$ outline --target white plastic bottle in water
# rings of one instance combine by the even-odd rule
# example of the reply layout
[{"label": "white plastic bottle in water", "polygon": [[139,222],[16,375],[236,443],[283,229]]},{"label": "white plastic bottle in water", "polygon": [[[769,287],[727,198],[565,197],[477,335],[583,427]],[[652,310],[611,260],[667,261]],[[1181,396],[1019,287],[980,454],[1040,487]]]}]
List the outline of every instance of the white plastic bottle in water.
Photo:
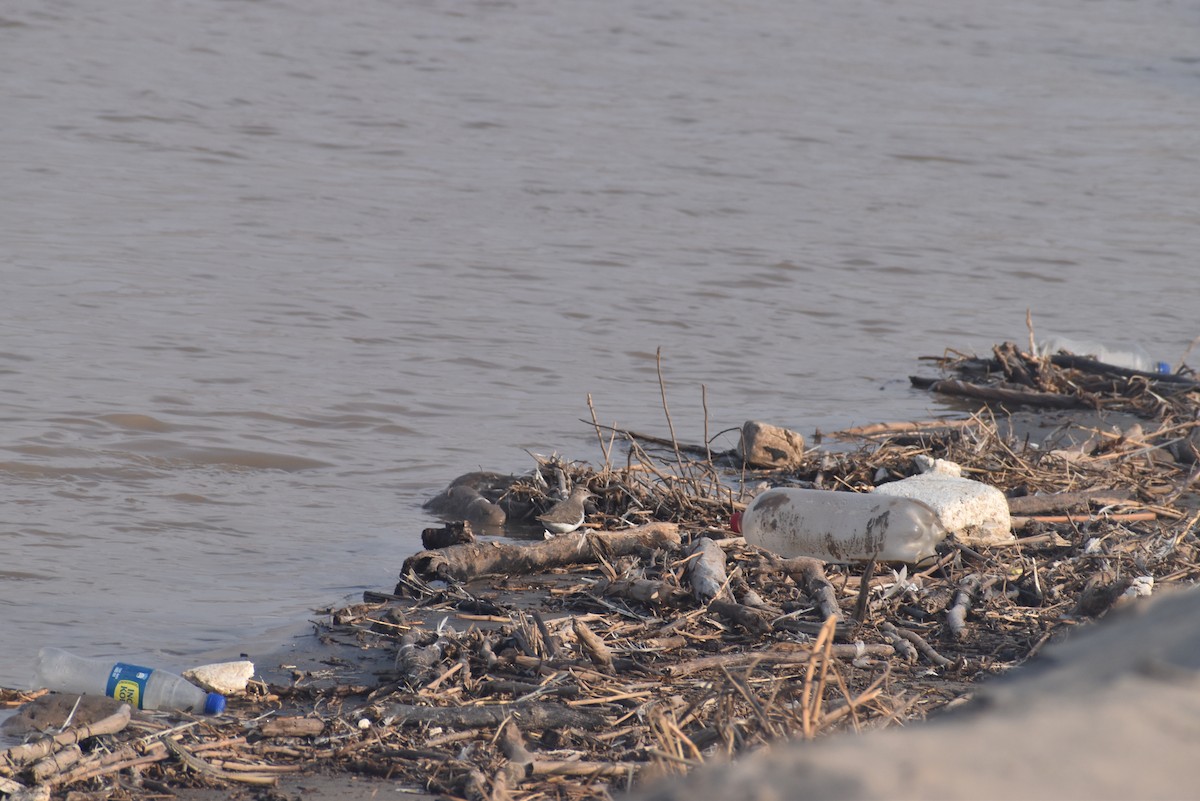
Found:
[{"label": "white plastic bottle in water", "polygon": [[743,534],[747,542],[786,557],[806,556],[834,562],[866,561],[871,560],[917,563],[935,555],[935,545],[948,535],[936,512],[927,504],[913,499],[850,492],[791,488],[774,488],[760,494],[741,513],[735,513],[731,522],[734,531]]},{"label": "white plastic bottle in water", "polygon": [[80,657],[58,648],[45,647],[39,650],[35,676],[37,686],[55,691],[109,696],[139,709],[164,709],[216,715],[224,711],[226,698],[218,693],[208,693],[180,676],[166,671],[103,659],[92,659]]}]

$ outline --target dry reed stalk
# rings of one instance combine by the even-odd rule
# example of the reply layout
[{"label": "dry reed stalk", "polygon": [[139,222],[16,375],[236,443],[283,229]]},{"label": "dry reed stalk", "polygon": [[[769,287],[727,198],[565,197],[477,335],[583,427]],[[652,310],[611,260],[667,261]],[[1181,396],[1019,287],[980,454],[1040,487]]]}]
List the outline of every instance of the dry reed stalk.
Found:
[{"label": "dry reed stalk", "polygon": [[606,474],[612,472],[611,451],[612,447],[615,441],[615,428],[611,432],[609,441],[606,445],[593,403],[592,396],[589,392],[587,395],[587,403],[591,416],[593,426],[595,430],[601,451],[604,457],[604,471]]},{"label": "dry reed stalk", "polygon": [[674,449],[681,476],[685,474],[686,470],[680,450],[667,401],[664,379],[662,369],[661,346],[656,349],[656,369],[663,411],[667,421],[671,442]]},{"label": "dry reed stalk", "polygon": [[[826,619],[812,647],[812,657],[808,663],[801,695],[802,725],[804,737],[810,740],[814,738],[823,699],[823,691],[829,664],[834,631],[838,622],[833,615]],[[820,673],[814,693],[814,678],[817,674],[819,661]]]}]

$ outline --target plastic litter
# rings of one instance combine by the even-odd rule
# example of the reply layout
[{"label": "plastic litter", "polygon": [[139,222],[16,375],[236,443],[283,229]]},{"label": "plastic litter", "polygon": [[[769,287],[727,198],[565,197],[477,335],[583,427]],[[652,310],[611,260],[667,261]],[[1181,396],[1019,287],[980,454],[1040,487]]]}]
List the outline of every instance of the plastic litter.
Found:
[{"label": "plastic litter", "polygon": [[207,693],[180,676],[166,671],[105,659],[91,659],[77,656],[61,649],[45,647],[39,651],[35,673],[36,686],[60,692],[109,696],[139,709],[163,709],[216,715],[225,710],[225,697],[217,693]]},{"label": "plastic litter", "polygon": [[1118,367],[1146,372],[1169,374],[1172,370],[1166,362],[1154,360],[1141,346],[1136,345],[1124,348],[1115,348],[1092,342],[1083,342],[1057,337],[1036,344],[1037,355],[1042,356],[1054,355],[1060,351],[1065,351],[1074,355],[1091,357],[1100,362]]}]

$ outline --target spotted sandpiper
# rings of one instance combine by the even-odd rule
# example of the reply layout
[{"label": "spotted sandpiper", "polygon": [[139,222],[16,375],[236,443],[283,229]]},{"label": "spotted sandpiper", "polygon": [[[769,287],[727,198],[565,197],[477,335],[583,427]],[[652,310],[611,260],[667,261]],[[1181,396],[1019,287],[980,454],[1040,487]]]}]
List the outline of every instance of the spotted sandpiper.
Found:
[{"label": "spotted sandpiper", "polygon": [[586,512],[584,502],[593,495],[587,488],[581,485],[577,485],[572,490],[568,498],[557,503],[546,513],[535,518],[545,526],[547,538],[557,535],[569,533],[579,528],[583,524]]}]

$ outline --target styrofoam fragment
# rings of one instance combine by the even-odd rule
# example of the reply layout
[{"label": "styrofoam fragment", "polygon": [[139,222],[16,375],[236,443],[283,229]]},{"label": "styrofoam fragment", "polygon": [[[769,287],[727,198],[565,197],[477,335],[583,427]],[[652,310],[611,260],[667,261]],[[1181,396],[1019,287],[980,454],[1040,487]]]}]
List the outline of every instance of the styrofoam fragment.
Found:
[{"label": "styrofoam fragment", "polygon": [[921,474],[929,475],[931,474],[955,477],[962,477],[962,467],[957,463],[939,458],[935,459],[923,454],[915,457],[914,462]]},{"label": "styrofoam fragment", "polygon": [[1143,575],[1134,578],[1129,586],[1122,595],[1127,598],[1148,597],[1152,595],[1154,584],[1154,580],[1153,576],[1147,575]]},{"label": "styrofoam fragment", "polygon": [[224,695],[234,695],[244,692],[248,682],[255,672],[254,664],[248,660],[203,665],[183,671],[184,677],[208,691],[220,693]]},{"label": "styrofoam fragment", "polygon": [[975,480],[962,478],[960,465],[946,460],[926,460],[918,466],[929,471],[877,487],[873,491],[878,494],[915,499],[924,502],[934,509],[946,529],[966,545],[985,546],[1014,541],[1007,499],[999,489]]}]

